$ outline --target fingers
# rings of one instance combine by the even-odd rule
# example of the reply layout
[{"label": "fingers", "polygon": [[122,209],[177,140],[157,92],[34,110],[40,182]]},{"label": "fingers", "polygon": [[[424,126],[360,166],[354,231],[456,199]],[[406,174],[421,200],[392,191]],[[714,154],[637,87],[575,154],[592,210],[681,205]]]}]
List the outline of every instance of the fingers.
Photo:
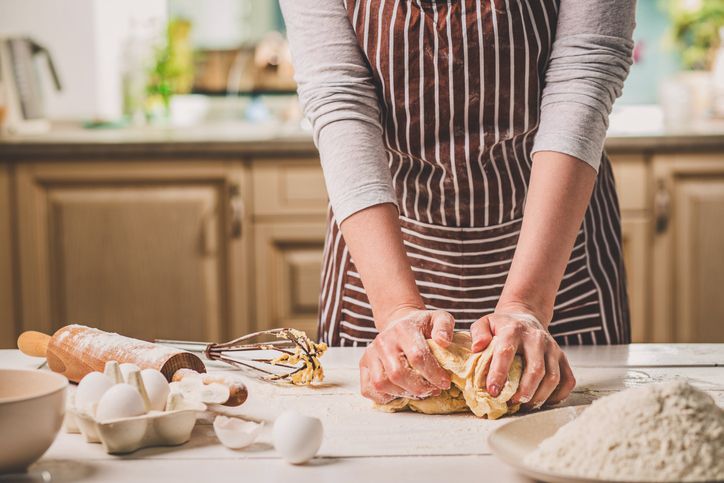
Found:
[{"label": "fingers", "polygon": [[511,325],[506,327],[497,334],[489,371],[486,380],[486,387],[488,392],[494,397],[498,396],[507,379],[509,371],[520,343],[520,327]]},{"label": "fingers", "polygon": [[527,409],[538,409],[543,405],[557,387],[560,381],[560,367],[559,358],[557,354],[548,351],[545,358],[545,375],[542,380],[531,400],[527,405]]},{"label": "fingers", "polygon": [[381,394],[385,397],[410,397],[409,393],[389,380],[385,371],[384,366],[380,358],[375,356],[368,359],[369,377],[369,381],[374,391]]},{"label": "fingers", "polygon": [[431,314],[432,326],[431,338],[442,347],[447,347],[452,342],[454,326],[455,323],[452,315],[444,311],[436,311]]},{"label": "fingers", "polygon": [[548,399],[547,404],[556,404],[566,399],[573,389],[575,388],[576,382],[573,372],[567,359],[564,353],[561,353],[561,357],[559,362],[561,371],[561,378],[558,386]]},{"label": "fingers", "polygon": [[394,399],[394,396],[381,393],[376,391],[370,381],[370,371],[368,367],[360,366],[360,382],[361,392],[363,396],[379,404],[384,404]]},{"label": "fingers", "polygon": [[429,383],[439,389],[449,389],[451,381],[449,374],[442,368],[432,353],[427,342],[421,333],[416,333],[413,337],[411,343],[405,344],[403,350],[410,367],[424,378]]},{"label": "fingers", "polygon": [[485,316],[472,324],[471,328],[472,344],[471,350],[474,352],[479,352],[488,347],[493,337],[488,316]]},{"label": "fingers", "polygon": [[381,351],[380,356],[387,378],[394,384],[400,387],[406,391],[412,396],[421,398],[426,397],[439,392],[438,388],[426,380],[409,365],[405,354],[401,352],[399,347],[394,346],[385,348]]},{"label": "fingers", "polygon": [[525,358],[525,364],[524,369],[517,392],[512,397],[512,402],[525,404],[532,400],[546,373],[546,364],[545,362],[547,338],[543,332],[537,332],[530,335],[523,343],[523,354]]}]

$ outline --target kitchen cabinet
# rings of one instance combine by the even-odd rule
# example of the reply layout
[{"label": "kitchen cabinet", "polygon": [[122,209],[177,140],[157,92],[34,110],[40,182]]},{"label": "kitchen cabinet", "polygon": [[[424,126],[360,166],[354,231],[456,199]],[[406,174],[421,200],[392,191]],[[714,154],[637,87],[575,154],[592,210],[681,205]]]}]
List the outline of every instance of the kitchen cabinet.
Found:
[{"label": "kitchen cabinet", "polygon": [[264,222],[255,225],[255,246],[256,280],[255,289],[256,329],[261,330],[277,327],[293,327],[306,331],[311,335],[317,333],[317,310],[319,295],[325,228],[323,220],[316,222]]},{"label": "kitchen cabinet", "polygon": [[[174,130],[145,133],[84,131],[22,141],[0,140],[0,347],[13,347],[18,331],[32,329],[48,331],[71,322],[85,323],[138,337],[225,340],[259,329],[290,326],[315,334],[328,201],[317,153],[310,139],[236,141],[211,131],[203,136],[221,136],[220,140],[186,139]],[[720,295],[724,282],[724,135],[698,138],[620,139],[609,148],[621,208],[623,248],[634,342],[724,342],[724,298]]]},{"label": "kitchen cabinet", "polygon": [[246,281],[243,273],[248,272],[240,226],[244,221],[238,204],[247,177],[241,165],[201,161],[164,164],[151,162],[75,163],[24,163],[17,167],[17,219],[22,330],[34,329],[49,332],[67,323],[81,323],[142,338],[162,337],[195,340],[221,340],[233,333],[244,332],[248,326]]},{"label": "kitchen cabinet", "polygon": [[0,164],[0,347],[14,341],[16,334],[16,323],[14,283],[13,257],[12,218],[11,171],[10,166]]},{"label": "kitchen cabinet", "polygon": [[651,188],[654,192],[655,235],[653,241],[652,303],[654,321],[652,337],[653,341],[700,342],[715,342],[724,340],[724,298],[721,291],[724,286],[724,153],[709,154],[657,155],[652,160],[653,179]]},{"label": "kitchen cabinet", "polygon": [[622,248],[627,279],[632,342],[643,342],[648,340],[650,329],[650,314],[648,290],[649,285],[651,221],[650,208],[651,204],[649,192],[647,159],[641,155],[618,155],[611,158],[620,206],[622,227]]},{"label": "kitchen cabinet", "polygon": [[327,196],[319,161],[315,158],[296,160],[261,160],[252,166],[255,252],[255,327],[260,330],[276,327],[289,326],[304,330],[311,334],[317,334],[317,316],[322,258],[326,225]]}]

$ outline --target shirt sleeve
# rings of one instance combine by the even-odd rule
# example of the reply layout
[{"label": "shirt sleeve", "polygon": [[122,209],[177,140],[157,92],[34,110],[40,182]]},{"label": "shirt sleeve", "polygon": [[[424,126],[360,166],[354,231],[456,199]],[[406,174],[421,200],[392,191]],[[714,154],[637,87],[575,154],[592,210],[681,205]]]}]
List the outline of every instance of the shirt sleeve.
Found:
[{"label": "shirt sleeve", "polygon": [[582,160],[598,170],[608,123],[608,118],[614,102],[620,95],[632,61],[633,42],[632,35],[635,24],[635,0],[560,0],[556,33],[545,77],[545,86],[542,93],[540,121],[532,152],[553,151],[568,154]]},{"label": "shirt sleeve", "polygon": [[397,203],[383,143],[383,132],[380,120],[380,108],[370,69],[359,46],[342,0],[281,0],[280,5],[285,20],[300,101],[305,114],[312,124],[315,143],[319,151],[327,189],[335,218],[338,223],[360,210],[381,203]]}]

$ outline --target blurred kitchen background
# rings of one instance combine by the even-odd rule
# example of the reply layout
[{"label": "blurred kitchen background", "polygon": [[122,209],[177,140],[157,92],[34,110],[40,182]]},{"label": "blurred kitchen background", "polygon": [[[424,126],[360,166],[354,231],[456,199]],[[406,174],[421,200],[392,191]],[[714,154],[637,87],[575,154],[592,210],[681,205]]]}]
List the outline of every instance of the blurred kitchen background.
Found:
[{"label": "blurred kitchen background", "polygon": [[[33,329],[49,332],[70,322],[82,323],[138,337],[222,341],[258,329],[292,325],[316,334],[315,326],[327,201],[317,154],[299,108],[281,14],[276,0],[0,0],[0,347],[12,347],[19,331]],[[638,0],[635,64],[613,114],[606,146],[614,164],[623,218],[624,244],[635,342],[724,342],[724,3],[720,0]]]}]

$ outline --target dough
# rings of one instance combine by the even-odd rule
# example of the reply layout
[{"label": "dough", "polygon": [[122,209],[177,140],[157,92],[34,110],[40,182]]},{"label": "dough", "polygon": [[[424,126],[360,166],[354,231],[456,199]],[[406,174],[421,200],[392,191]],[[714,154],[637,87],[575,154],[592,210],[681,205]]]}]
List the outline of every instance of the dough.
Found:
[{"label": "dough", "polygon": [[471,353],[472,339],[469,332],[456,332],[450,345],[446,349],[431,340],[427,341],[433,354],[443,368],[450,373],[452,384],[450,389],[443,391],[440,395],[419,400],[404,398],[398,398],[388,403],[374,407],[387,412],[410,410],[427,414],[446,414],[469,411],[482,418],[496,419],[506,414],[518,412],[519,404],[509,406],[508,402],[517,390],[522,371],[522,358],[516,354],[506,382],[498,397],[492,397],[485,388],[485,382],[493,352],[492,344],[481,353]]}]

